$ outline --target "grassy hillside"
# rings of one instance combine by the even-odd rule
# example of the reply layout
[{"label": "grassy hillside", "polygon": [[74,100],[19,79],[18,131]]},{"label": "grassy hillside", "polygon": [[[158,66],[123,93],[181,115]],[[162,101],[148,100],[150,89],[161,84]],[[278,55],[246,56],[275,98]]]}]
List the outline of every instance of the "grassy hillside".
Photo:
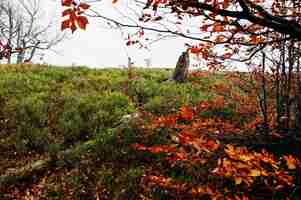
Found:
[{"label": "grassy hillside", "polygon": [[[256,185],[245,187],[254,183],[252,178],[245,182],[232,175],[217,174],[213,176],[208,173],[218,166],[218,158],[225,155],[224,148],[232,148],[226,145],[234,135],[238,136],[232,140],[243,137],[247,142],[256,131],[254,123],[260,113],[251,106],[251,100],[239,102],[234,99],[244,99],[249,95],[235,85],[235,79],[231,80],[220,74],[194,73],[185,84],[177,84],[168,80],[172,71],[160,69],[135,69],[133,80],[127,80],[127,71],[120,69],[113,69],[61,68],[38,65],[0,65],[0,199],[155,199],[204,199],[216,197],[217,199],[236,198],[234,194],[245,194],[248,190],[255,199],[265,180],[255,173]],[[290,198],[296,198],[300,188],[292,186],[291,182],[301,180],[278,180],[274,175],[281,172],[277,162],[277,171],[270,170],[270,181],[274,181],[272,196],[283,198],[290,193]],[[26,166],[47,159],[47,166],[37,173],[21,174],[24,178],[19,179],[12,176],[6,181],[7,174],[13,173],[18,174],[18,170],[27,170]],[[223,184],[211,191],[195,191],[197,186],[201,184],[207,185],[216,181]],[[188,131],[186,138],[202,138],[205,142],[181,144],[181,135]],[[173,157],[166,160],[165,155],[189,156],[184,159]],[[293,178],[296,172],[290,169],[288,176]],[[275,189],[282,182],[284,191]],[[224,140],[221,136],[229,134],[228,138]],[[195,164],[195,155],[200,156]],[[223,185],[232,184],[225,189]],[[204,152],[199,149],[206,148]],[[285,167],[282,162],[281,169]],[[247,155],[251,156],[251,150]]]}]

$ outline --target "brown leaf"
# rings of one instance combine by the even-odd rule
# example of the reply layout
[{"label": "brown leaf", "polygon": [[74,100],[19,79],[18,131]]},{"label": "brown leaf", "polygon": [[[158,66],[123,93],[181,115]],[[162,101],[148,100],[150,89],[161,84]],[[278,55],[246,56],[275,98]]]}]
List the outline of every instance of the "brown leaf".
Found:
[{"label": "brown leaf", "polygon": [[64,30],[70,27],[70,20],[68,19],[63,21],[61,26],[61,30]]},{"label": "brown leaf", "polygon": [[81,4],[77,7],[83,8],[81,9],[86,10],[90,8],[90,5],[89,5],[85,3],[79,3]]},{"label": "brown leaf", "polygon": [[62,14],[63,17],[68,15],[72,15],[73,11],[74,12],[72,8],[67,8],[69,9],[64,10]]},{"label": "brown leaf", "polygon": [[62,6],[65,6],[70,7],[72,4],[73,0],[62,0]]}]

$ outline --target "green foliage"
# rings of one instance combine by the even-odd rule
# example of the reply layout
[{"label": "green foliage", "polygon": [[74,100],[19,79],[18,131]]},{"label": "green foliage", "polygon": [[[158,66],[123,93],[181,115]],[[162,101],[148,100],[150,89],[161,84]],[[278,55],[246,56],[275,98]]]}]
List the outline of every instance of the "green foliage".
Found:
[{"label": "green foliage", "polygon": [[149,99],[155,96],[159,95],[158,89],[160,88],[160,84],[151,80],[141,79],[135,79],[130,82],[129,85],[128,95],[134,98],[135,102],[136,102],[140,105],[142,105],[149,101]]},{"label": "green foliage", "polygon": [[101,132],[112,125],[120,120],[123,115],[133,112],[134,108],[131,104],[126,96],[122,94],[117,92],[105,94],[92,93],[90,94],[76,94],[66,95],[64,100],[65,104],[63,106],[62,111],[58,117],[58,128],[62,133],[67,141],[75,141],[83,139]]},{"label": "green foliage", "polygon": [[[1,131],[11,135],[15,135],[15,146],[17,151],[37,150],[38,151],[48,151],[50,145],[72,144],[92,137],[119,122],[122,116],[131,113],[135,110],[134,105],[130,102],[129,98],[117,90],[119,85],[125,77],[121,76],[125,72],[108,70],[100,71],[83,68],[76,69],[50,68],[43,66],[33,66],[26,69],[13,65],[11,69],[4,66],[0,67],[0,121]],[[111,77],[109,73],[113,73]]]},{"label": "green foliage", "polygon": [[237,113],[234,112],[231,108],[227,107],[219,109],[218,109],[207,111],[204,112],[199,115],[207,118],[213,117],[217,117],[230,120],[234,118]]},{"label": "green foliage", "polygon": [[165,114],[169,113],[174,112],[179,109],[183,105],[193,105],[203,100],[206,100],[210,98],[209,94],[200,90],[200,87],[191,85],[190,83],[182,84],[176,84],[170,81],[160,83],[150,79],[137,79],[131,82],[130,81],[129,91],[129,95],[133,97],[136,102],[144,107],[146,111],[151,112],[155,114]]},{"label": "green foliage", "polygon": [[46,101],[47,96],[39,93],[35,96],[29,96],[22,99],[8,101],[5,110],[4,115],[9,124],[10,129],[15,129],[16,137],[15,144],[17,150],[26,151],[31,149],[35,149],[39,151],[47,150],[47,147],[50,139],[47,134],[47,106],[44,102]]}]

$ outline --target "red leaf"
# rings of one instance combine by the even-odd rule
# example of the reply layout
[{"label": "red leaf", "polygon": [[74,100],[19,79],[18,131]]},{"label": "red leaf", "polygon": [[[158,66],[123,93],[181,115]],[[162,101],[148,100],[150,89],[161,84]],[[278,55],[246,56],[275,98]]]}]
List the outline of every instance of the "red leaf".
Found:
[{"label": "red leaf", "polygon": [[70,20],[68,19],[66,20],[65,20],[62,22],[61,29],[62,30],[66,29],[70,27]]},{"label": "red leaf", "polygon": [[86,25],[88,24],[88,19],[84,16],[78,16],[77,19],[77,23],[79,27],[80,28],[84,30],[86,29]]},{"label": "red leaf", "polygon": [[191,47],[193,48],[190,48],[190,52],[193,54],[199,54],[201,52],[200,48],[195,47]]},{"label": "red leaf", "polygon": [[187,120],[192,120],[194,116],[194,114],[192,110],[185,106],[180,109],[181,110],[180,115],[182,119]]},{"label": "red leaf", "polygon": [[73,34],[74,32],[77,28],[74,22],[72,22],[70,27],[72,32]]},{"label": "red leaf", "polygon": [[207,32],[209,27],[212,25],[206,24],[201,27],[200,28],[202,31]]},{"label": "red leaf", "polygon": [[130,41],[127,41],[126,45],[129,46],[133,43],[129,40]]},{"label": "red leaf", "polygon": [[74,0],[62,0],[62,6],[66,6],[69,7],[72,5],[73,1]]},{"label": "red leaf", "polygon": [[208,150],[213,151],[217,150],[219,147],[220,146],[218,142],[213,140],[209,140],[205,145],[205,146]]},{"label": "red leaf", "polygon": [[138,143],[130,145],[133,146],[131,147],[137,150],[147,150],[147,147],[143,146],[145,145],[140,144],[136,144]]},{"label": "red leaf", "polygon": [[143,29],[139,31],[139,37],[142,37],[144,34],[144,30]]},{"label": "red leaf", "polygon": [[67,8],[69,9],[64,10],[62,14],[63,17],[68,15],[72,15],[73,11],[74,12],[72,8]]},{"label": "red leaf", "polygon": [[85,3],[79,3],[81,4],[77,7],[83,8],[81,9],[86,10],[90,8],[90,5],[89,5]]}]

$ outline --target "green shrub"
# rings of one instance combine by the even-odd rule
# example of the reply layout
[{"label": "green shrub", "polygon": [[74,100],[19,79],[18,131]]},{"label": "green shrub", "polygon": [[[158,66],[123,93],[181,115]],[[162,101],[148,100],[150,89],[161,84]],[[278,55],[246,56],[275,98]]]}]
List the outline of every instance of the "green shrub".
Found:
[{"label": "green shrub", "polygon": [[58,117],[58,128],[64,136],[67,143],[76,141],[86,139],[97,134],[119,122],[122,117],[123,116],[134,111],[134,107],[126,96],[122,94],[117,92],[102,94],[95,93],[83,94],[73,94],[64,96],[64,103],[62,111]]},{"label": "green shrub", "polygon": [[5,110],[5,117],[9,122],[9,128],[16,131],[16,137],[15,141],[16,149],[21,151],[30,150],[34,150],[43,151],[47,150],[50,138],[49,138],[47,126],[47,106],[46,101],[47,95],[42,93],[31,96],[22,98],[23,99],[11,99],[7,102]]},{"label": "green shrub", "polygon": [[202,111],[201,116],[208,118],[213,117],[217,117],[230,120],[234,118],[234,117],[238,114],[234,112],[231,108],[225,107],[226,108],[212,110],[203,112]]},{"label": "green shrub", "polygon": [[155,82],[151,80],[141,79],[136,79],[130,82],[129,81],[129,86],[128,95],[132,97],[138,104],[142,105],[148,102],[150,98],[152,98],[159,95],[158,90],[160,88],[160,84]]},{"label": "green shrub", "polygon": [[161,84],[155,91],[159,93],[157,95],[151,98],[149,98],[148,102],[146,102],[144,106],[145,110],[153,113],[159,115],[163,114],[167,114],[175,112],[183,105],[194,105],[200,102],[200,101],[209,99],[211,97],[206,93],[204,93],[197,88],[189,84],[178,84],[171,82],[165,84]]}]

